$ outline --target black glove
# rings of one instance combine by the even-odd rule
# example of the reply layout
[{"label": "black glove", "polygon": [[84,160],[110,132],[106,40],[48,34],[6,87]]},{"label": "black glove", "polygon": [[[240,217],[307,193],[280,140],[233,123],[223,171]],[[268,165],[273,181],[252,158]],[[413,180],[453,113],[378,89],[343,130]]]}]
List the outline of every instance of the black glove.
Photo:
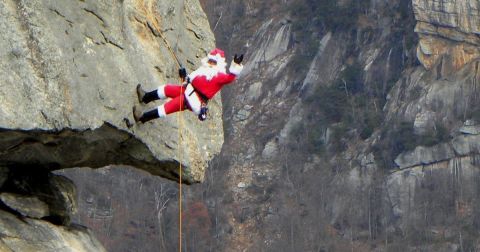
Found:
[{"label": "black glove", "polygon": [[235,54],[234,58],[234,62],[237,64],[241,64],[241,63],[243,60],[244,55],[242,53],[241,55],[237,57],[237,54]]},{"label": "black glove", "polygon": [[187,72],[185,68],[183,67],[182,67],[178,70],[179,76],[181,79],[185,79],[187,75]]},{"label": "black glove", "polygon": [[198,116],[199,120],[202,121],[206,120],[207,119],[207,115],[208,109],[207,107],[203,107],[202,105],[200,113]]}]

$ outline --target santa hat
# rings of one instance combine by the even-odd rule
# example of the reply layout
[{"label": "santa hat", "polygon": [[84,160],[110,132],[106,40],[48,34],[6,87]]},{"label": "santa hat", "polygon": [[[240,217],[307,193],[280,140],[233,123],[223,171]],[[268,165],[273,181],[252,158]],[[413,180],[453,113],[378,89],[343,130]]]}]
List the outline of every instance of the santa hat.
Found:
[{"label": "santa hat", "polygon": [[212,60],[218,63],[223,62],[225,62],[225,54],[223,50],[216,48],[215,49],[211,51],[208,55],[208,59],[211,60]]}]

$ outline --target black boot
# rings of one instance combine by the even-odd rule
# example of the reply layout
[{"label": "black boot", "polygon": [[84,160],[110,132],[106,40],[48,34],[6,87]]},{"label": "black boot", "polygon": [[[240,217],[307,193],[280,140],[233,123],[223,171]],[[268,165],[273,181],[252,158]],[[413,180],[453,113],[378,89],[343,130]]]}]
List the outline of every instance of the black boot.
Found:
[{"label": "black boot", "polygon": [[157,108],[143,113],[134,106],[133,109],[133,115],[136,123],[137,122],[145,123],[146,122],[160,117]]},{"label": "black boot", "polygon": [[157,89],[150,92],[147,92],[142,89],[141,84],[138,84],[136,89],[139,102],[142,103],[147,104],[152,101],[160,99],[158,95]]}]

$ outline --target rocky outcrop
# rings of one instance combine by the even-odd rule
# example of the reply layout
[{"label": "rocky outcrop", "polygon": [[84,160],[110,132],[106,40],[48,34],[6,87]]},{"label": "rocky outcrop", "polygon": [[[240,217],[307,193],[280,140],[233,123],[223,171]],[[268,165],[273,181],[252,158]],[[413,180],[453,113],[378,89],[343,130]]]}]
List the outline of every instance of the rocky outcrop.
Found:
[{"label": "rocky outcrop", "polygon": [[[412,227],[412,221],[425,221],[425,211],[437,211],[437,213],[428,214],[432,217],[432,222],[431,226],[441,225],[439,220],[435,219],[435,215],[443,215],[445,220],[449,222],[456,218],[460,219],[466,225],[473,225],[474,219],[477,214],[477,209],[475,205],[478,201],[478,197],[476,189],[478,183],[476,179],[479,175],[478,168],[479,163],[478,154],[471,154],[473,155],[454,157],[441,161],[433,162],[429,164],[418,165],[410,168],[397,171],[388,176],[386,184],[388,201],[392,208],[392,217],[397,220],[396,224],[404,230],[407,230]],[[450,236],[456,236],[459,231],[458,225],[453,225],[441,228],[446,232],[451,232]],[[441,239],[448,239],[451,237],[438,237]]]},{"label": "rocky outcrop", "polygon": [[162,84],[178,82],[178,64],[182,64],[191,72],[214,45],[214,38],[205,15],[197,0],[188,0],[179,2],[150,0],[91,0],[79,1],[8,0],[0,2],[0,56],[0,148],[0,251],[106,251],[88,229],[71,223],[71,217],[77,212],[76,191],[73,181],[50,172],[64,168],[83,167],[97,168],[117,164],[132,166],[155,175],[178,181],[178,166],[183,166],[183,183],[191,184],[204,181],[206,165],[220,151],[223,141],[220,98],[215,99],[209,104],[211,119],[201,123],[189,112],[140,125],[132,125],[132,106],[139,103],[134,88],[141,82],[146,89],[153,89]]},{"label": "rocky outcrop", "polygon": [[480,153],[480,135],[478,134],[465,134],[459,135],[447,142],[428,147],[424,146],[417,146],[414,150],[401,153],[394,161],[399,169],[403,169],[415,167],[419,167],[436,163],[441,163],[446,161],[450,161],[455,158],[470,157],[474,157]]},{"label": "rocky outcrop", "polygon": [[106,251],[103,247],[94,237],[90,231],[82,227],[71,226],[71,227],[58,226],[46,221],[28,218],[21,218],[1,209],[0,211],[0,250],[7,252],[22,251],[26,252],[43,251],[69,251],[74,252]]},{"label": "rocky outcrop", "polygon": [[[421,213],[415,209],[425,198],[424,196],[418,196],[426,193],[425,187],[430,186],[429,190],[438,195],[442,194],[446,197],[440,200],[434,195],[429,195],[429,200],[433,201],[442,206],[447,206],[452,203],[453,212],[461,218],[471,218],[473,209],[472,202],[476,200],[476,193],[474,189],[477,183],[474,178],[478,176],[478,171],[480,148],[479,143],[479,135],[463,134],[456,137],[449,142],[430,147],[419,146],[414,151],[403,153],[395,159],[395,163],[399,166],[400,170],[394,172],[387,177],[387,183],[388,199],[391,203],[393,214],[399,221],[398,225],[405,229],[409,224],[409,219],[413,218],[418,220],[422,218]],[[462,190],[461,196],[455,193],[458,190]]]},{"label": "rocky outcrop", "polygon": [[[1,53],[4,59],[0,64],[1,95],[0,124],[2,132],[0,165],[45,167],[49,170],[79,166],[100,167],[110,164],[120,164],[131,165],[157,175],[173,179],[177,177],[178,164],[182,162],[184,169],[184,183],[202,182],[207,162],[219,151],[223,140],[220,117],[221,110],[217,100],[211,103],[212,117],[200,127],[195,117],[185,112],[183,122],[178,122],[176,115],[163,120],[127,128],[124,118],[132,121],[131,108],[137,101],[134,90],[137,83],[143,83],[146,88],[151,89],[167,82],[177,82],[177,68],[173,52],[190,71],[214,44],[206,17],[197,1],[177,2],[145,0],[113,1],[17,1],[9,0],[0,3],[0,26],[3,32],[0,36]],[[178,132],[179,127],[183,130],[180,140]]]},{"label": "rocky outcrop", "polygon": [[18,212],[24,216],[28,216],[34,218],[40,219],[44,217],[49,216],[49,212],[48,205],[44,202],[40,200],[36,197],[29,196],[19,195],[8,193],[0,193],[0,199],[5,205]]},{"label": "rocky outcrop", "polygon": [[76,193],[75,186],[72,181],[63,176],[52,174],[45,171],[32,171],[28,169],[11,169],[0,175],[5,183],[1,186],[0,201],[0,251],[105,251],[103,247],[90,231],[84,227],[71,223],[71,218],[77,211]]},{"label": "rocky outcrop", "polygon": [[444,58],[454,71],[458,70],[468,63],[475,59],[480,57],[480,51],[478,47],[480,44],[480,39],[478,36],[480,33],[480,4],[475,0],[455,1],[443,0],[439,1],[429,0],[413,0],[413,5],[416,18],[418,22],[415,30],[419,35],[420,39],[417,52],[419,60],[427,69],[431,69],[440,59]]}]

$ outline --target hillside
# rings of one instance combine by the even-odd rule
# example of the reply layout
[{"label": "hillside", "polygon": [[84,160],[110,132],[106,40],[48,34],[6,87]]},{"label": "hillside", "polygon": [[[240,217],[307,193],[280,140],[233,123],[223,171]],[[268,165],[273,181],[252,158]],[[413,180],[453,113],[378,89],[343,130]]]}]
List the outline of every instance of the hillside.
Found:
[{"label": "hillside", "polygon": [[223,2],[204,0],[203,4],[220,45],[232,53],[242,48],[248,56],[247,72],[243,81],[223,93],[226,138],[216,174],[224,179],[214,181],[210,202],[216,202],[231,230],[220,234],[222,250],[273,251],[360,251],[411,250],[436,251],[475,250],[478,246],[478,180],[478,117],[477,113],[478,19],[478,3],[474,1],[272,1]]}]

